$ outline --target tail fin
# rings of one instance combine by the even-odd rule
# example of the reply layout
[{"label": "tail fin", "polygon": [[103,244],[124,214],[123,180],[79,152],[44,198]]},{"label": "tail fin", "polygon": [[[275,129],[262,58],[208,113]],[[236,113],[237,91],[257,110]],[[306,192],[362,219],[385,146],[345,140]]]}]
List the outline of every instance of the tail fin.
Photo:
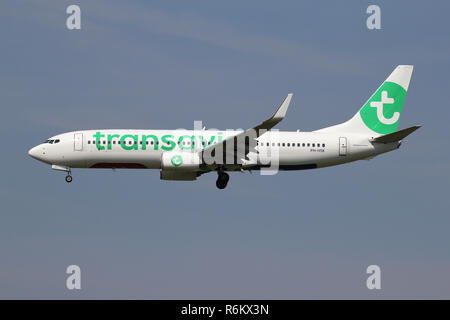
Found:
[{"label": "tail fin", "polygon": [[413,65],[399,65],[381,85],[375,92],[366,102],[360,110],[348,121],[339,125],[319,130],[322,131],[337,131],[356,132],[373,135],[394,133],[396,131],[402,111],[404,102],[412,74],[413,70]]}]

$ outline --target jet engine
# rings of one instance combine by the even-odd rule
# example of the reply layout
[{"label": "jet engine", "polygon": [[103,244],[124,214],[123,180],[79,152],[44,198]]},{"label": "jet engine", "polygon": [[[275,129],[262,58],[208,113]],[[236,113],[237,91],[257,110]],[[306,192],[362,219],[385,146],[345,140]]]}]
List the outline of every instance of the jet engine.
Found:
[{"label": "jet engine", "polygon": [[193,152],[163,152],[161,158],[161,169],[165,171],[197,171],[201,163],[200,157],[199,153]]}]

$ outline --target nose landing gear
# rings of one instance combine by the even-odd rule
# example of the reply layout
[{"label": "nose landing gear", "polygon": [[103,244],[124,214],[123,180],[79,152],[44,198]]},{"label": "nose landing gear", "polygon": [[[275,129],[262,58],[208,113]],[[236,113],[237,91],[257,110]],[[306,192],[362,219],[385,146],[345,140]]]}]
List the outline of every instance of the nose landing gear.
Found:
[{"label": "nose landing gear", "polygon": [[65,176],[65,181],[68,183],[72,182],[72,177],[70,172],[69,171],[66,177]]},{"label": "nose landing gear", "polygon": [[71,168],[66,166],[57,165],[53,164],[52,167],[53,170],[63,171],[67,173],[66,178],[65,176],[65,181],[68,183],[72,182]]},{"label": "nose landing gear", "polygon": [[222,189],[223,189],[226,187],[229,180],[229,176],[226,172],[222,171],[218,171],[218,177],[216,183],[217,188]]}]

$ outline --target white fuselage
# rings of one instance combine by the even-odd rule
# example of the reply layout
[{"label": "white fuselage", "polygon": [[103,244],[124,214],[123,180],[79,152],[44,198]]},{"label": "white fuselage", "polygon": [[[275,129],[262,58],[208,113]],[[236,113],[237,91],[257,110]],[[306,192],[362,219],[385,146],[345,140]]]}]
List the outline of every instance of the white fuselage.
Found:
[{"label": "white fuselage", "polygon": [[[218,143],[238,132],[233,132],[206,130],[201,131],[185,130],[111,130],[96,130],[78,131],[60,134],[49,139],[52,143],[46,142],[33,148],[28,152],[31,156],[41,161],[52,165],[71,168],[128,168],[161,169],[162,152],[197,152],[208,145]],[[351,133],[294,132],[268,131],[257,139],[257,147],[258,155],[250,153],[249,157],[252,161],[248,169],[253,169],[266,164],[276,157],[280,170],[289,170],[306,169],[330,166],[372,157],[398,148],[400,141],[386,144],[374,144],[369,141],[370,136]],[[245,165],[240,167],[246,169]]]}]

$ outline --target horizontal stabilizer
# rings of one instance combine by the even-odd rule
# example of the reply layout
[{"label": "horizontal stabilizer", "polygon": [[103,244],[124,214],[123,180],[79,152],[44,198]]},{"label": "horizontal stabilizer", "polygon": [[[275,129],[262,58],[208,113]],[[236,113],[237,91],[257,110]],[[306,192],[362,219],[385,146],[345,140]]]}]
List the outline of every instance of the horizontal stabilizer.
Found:
[{"label": "horizontal stabilizer", "polygon": [[415,126],[401,130],[388,134],[374,138],[370,140],[371,142],[382,143],[387,143],[399,141],[403,139],[410,134],[421,127],[422,126]]}]

